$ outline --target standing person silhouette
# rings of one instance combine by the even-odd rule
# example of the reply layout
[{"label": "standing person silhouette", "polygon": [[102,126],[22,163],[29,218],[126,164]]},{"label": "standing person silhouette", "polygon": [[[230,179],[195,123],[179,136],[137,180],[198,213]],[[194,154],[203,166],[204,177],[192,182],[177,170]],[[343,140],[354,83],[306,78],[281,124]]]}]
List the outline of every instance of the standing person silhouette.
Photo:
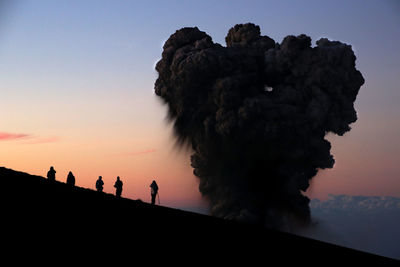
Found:
[{"label": "standing person silhouette", "polygon": [[55,176],[56,172],[53,167],[54,166],[51,166],[49,171],[47,173],[47,177],[49,181],[55,181]]},{"label": "standing person silhouette", "polygon": [[114,186],[116,189],[116,195],[118,198],[121,197],[122,191],[123,182],[121,181],[119,176],[118,176],[116,181],[114,185]]},{"label": "standing person silhouette", "polygon": [[103,187],[104,183],[102,179],[102,176],[99,176],[98,180],[96,182],[96,189],[98,192],[102,192],[103,191]]},{"label": "standing person silhouette", "polygon": [[74,186],[75,184],[75,178],[71,171],[70,171],[67,177],[66,183],[69,185]]},{"label": "standing person silhouette", "polygon": [[154,205],[155,205],[155,203],[156,197],[158,193],[158,189],[159,189],[157,184],[155,180],[154,179],[150,186],[151,188],[151,204]]}]

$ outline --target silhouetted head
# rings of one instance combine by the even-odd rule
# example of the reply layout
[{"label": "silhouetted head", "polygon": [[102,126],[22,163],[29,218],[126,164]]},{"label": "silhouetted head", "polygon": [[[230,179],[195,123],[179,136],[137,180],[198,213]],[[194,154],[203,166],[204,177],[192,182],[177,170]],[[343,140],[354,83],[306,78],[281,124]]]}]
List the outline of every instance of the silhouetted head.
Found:
[{"label": "silhouetted head", "polygon": [[117,176],[117,180],[120,180],[120,178],[121,177]]},{"label": "silhouetted head", "polygon": [[99,180],[103,179],[102,178],[102,176],[99,176]]},{"label": "silhouetted head", "polygon": [[54,170],[54,167],[52,166],[51,165],[50,170]]}]

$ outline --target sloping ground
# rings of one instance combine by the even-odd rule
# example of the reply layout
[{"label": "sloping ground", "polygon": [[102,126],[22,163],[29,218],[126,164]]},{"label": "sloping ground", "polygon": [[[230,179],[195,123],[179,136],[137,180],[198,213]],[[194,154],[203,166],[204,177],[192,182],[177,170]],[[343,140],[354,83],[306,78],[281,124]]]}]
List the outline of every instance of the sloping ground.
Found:
[{"label": "sloping ground", "polygon": [[37,255],[52,253],[61,254],[64,260],[70,260],[78,255],[92,257],[95,262],[109,257],[119,259],[173,262],[179,259],[190,258],[189,266],[199,262],[207,263],[224,262],[237,263],[242,260],[248,263],[278,262],[283,263],[292,262],[316,265],[331,263],[366,262],[388,263],[397,262],[390,259],[322,242],[264,228],[259,226],[240,223],[160,206],[155,206],[139,201],[123,198],[119,199],[112,195],[78,187],[72,187],[60,182],[51,182],[44,178],[0,167],[2,237],[2,241],[12,253],[21,252],[21,257],[27,253]]}]

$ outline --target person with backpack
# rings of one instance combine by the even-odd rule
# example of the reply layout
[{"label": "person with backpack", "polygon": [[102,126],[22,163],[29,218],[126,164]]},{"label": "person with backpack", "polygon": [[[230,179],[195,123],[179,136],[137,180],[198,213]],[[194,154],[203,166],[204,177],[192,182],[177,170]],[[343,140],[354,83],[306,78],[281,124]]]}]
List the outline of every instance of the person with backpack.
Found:
[{"label": "person with backpack", "polygon": [[103,187],[104,183],[102,179],[102,176],[99,176],[98,180],[96,182],[96,189],[98,192],[102,192],[103,191]]},{"label": "person with backpack", "polygon": [[50,169],[47,174],[47,177],[49,181],[55,181],[55,176],[56,172],[53,166],[51,166]]}]

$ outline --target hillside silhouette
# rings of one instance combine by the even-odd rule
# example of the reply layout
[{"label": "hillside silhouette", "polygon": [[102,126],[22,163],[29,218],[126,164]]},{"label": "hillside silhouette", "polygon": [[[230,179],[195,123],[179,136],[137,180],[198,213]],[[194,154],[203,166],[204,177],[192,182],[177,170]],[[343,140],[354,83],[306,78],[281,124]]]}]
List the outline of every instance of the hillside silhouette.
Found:
[{"label": "hillside silhouette", "polygon": [[[391,262],[391,259],[346,248],[253,225],[246,224],[161,206],[156,206],[137,200],[117,198],[113,195],[75,186],[71,186],[59,181],[49,181],[45,178],[0,167],[0,171],[3,242],[11,247],[17,246],[19,251],[37,249],[41,254],[56,250],[66,250],[65,257],[75,255],[76,251],[95,251],[99,249],[100,254],[121,249],[130,253],[136,258],[142,253],[166,254],[171,256],[161,259],[166,262],[172,258],[190,255],[197,259],[221,259],[225,262],[233,262],[240,259],[250,262],[259,262],[263,260],[277,260],[281,262],[293,261],[319,265],[321,259],[331,262],[377,262],[382,263]],[[38,249],[38,243],[45,244]],[[70,250],[75,252],[70,254]]]}]

